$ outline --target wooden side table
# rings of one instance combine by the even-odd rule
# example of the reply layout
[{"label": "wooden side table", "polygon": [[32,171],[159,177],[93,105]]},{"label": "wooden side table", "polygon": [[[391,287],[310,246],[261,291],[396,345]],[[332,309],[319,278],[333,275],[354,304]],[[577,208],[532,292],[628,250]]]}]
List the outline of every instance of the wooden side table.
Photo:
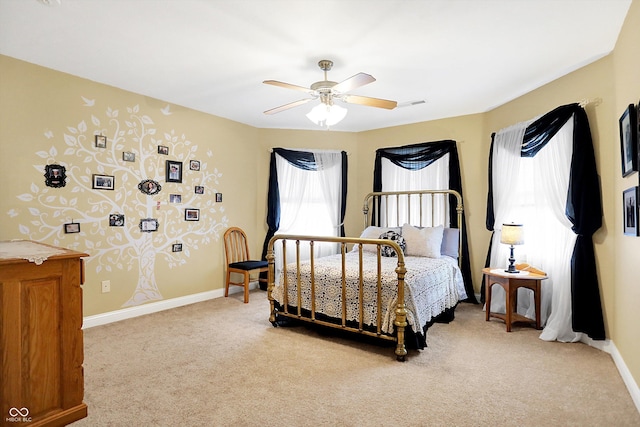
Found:
[{"label": "wooden side table", "polygon": [[[541,281],[547,278],[547,276],[525,272],[510,274],[501,269],[483,268],[483,272],[485,279],[486,322],[492,317],[499,318],[505,321],[506,325],[506,331],[511,333],[511,327],[513,323],[522,322],[533,325],[537,329],[541,329],[540,320],[541,290]],[[517,292],[519,288],[525,288],[530,289],[534,292],[535,310],[535,320],[521,315],[517,313]],[[491,294],[492,286],[497,284],[504,289],[506,296],[506,301],[505,314],[493,312],[491,312]]]}]

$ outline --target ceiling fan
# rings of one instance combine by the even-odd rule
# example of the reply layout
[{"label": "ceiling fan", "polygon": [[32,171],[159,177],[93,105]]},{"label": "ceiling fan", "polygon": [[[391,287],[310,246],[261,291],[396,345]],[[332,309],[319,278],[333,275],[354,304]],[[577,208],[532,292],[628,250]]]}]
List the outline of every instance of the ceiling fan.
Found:
[{"label": "ceiling fan", "polygon": [[[313,83],[309,88],[273,80],[266,80],[262,83],[305,92],[312,97],[299,100],[265,111],[264,114],[274,114],[306,103],[316,99],[320,99],[321,103],[329,108],[334,105],[334,100],[339,100],[346,103],[356,104],[387,109],[393,109],[397,106],[397,102],[383,99],[347,94],[347,92],[375,81],[376,79],[371,75],[361,72],[339,83],[327,80],[327,72],[333,67],[333,62],[329,60],[319,60],[318,65],[324,72],[324,80]],[[309,117],[314,122],[319,123],[311,117]],[[342,118],[346,113],[345,109]]]}]

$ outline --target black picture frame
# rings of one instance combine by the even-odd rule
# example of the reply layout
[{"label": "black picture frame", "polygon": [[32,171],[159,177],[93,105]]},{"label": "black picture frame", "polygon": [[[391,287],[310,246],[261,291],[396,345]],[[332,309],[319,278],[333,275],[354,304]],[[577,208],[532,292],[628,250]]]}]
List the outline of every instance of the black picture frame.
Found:
[{"label": "black picture frame", "polygon": [[45,165],[45,170],[44,174],[45,178],[45,184],[50,187],[57,188],[64,187],[66,184],[66,167],[56,164],[51,164],[49,165]]},{"label": "black picture frame", "polygon": [[215,193],[215,201],[218,203],[222,202],[222,195],[223,197],[222,193]]},{"label": "black picture frame", "polygon": [[[640,171],[640,100],[639,100],[637,105],[636,106],[636,140],[637,160],[638,168]],[[639,186],[640,184],[640,177],[639,179]]]},{"label": "black picture frame", "polygon": [[154,195],[160,192],[162,188],[162,186],[156,181],[148,179],[141,181],[138,185],[138,189],[144,194],[150,195]]},{"label": "black picture frame", "polygon": [[139,227],[142,232],[155,232],[157,231],[159,227],[159,223],[157,219],[151,218],[145,218],[140,220]]},{"label": "black picture frame", "polygon": [[125,223],[125,218],[124,214],[113,213],[115,214],[109,214],[109,226],[114,227],[123,227]]},{"label": "black picture frame", "polygon": [[123,161],[128,162],[135,162],[135,153],[133,152],[123,152]]},{"label": "black picture frame", "polygon": [[200,209],[188,208],[186,209],[185,210],[185,221],[199,221],[199,217]]},{"label": "black picture frame", "polygon": [[200,171],[200,161],[196,160],[190,160],[189,164],[190,170],[195,171]]},{"label": "black picture frame", "polygon": [[73,222],[71,223],[65,223],[64,226],[64,230],[65,234],[69,234],[80,233],[80,224],[78,223]]},{"label": "black picture frame", "polygon": [[92,174],[92,188],[102,190],[114,190],[115,186],[115,177],[110,175]]},{"label": "black picture frame", "polygon": [[195,186],[194,189],[195,194],[204,194],[205,190],[204,186]]},{"label": "black picture frame", "polygon": [[183,163],[178,161],[166,160],[166,182],[182,183],[182,179]]},{"label": "black picture frame", "polygon": [[157,149],[158,150],[158,154],[164,155],[168,155],[169,153],[169,148],[170,147],[166,146],[159,145]]},{"label": "black picture frame", "polygon": [[638,210],[639,187],[635,186],[623,191],[623,233],[626,235],[635,236],[639,236],[638,217],[639,208]]},{"label": "black picture frame", "polygon": [[96,148],[107,148],[107,137],[103,135],[99,134],[101,135],[95,135],[95,139],[94,144]]},{"label": "black picture frame", "polygon": [[182,250],[182,243],[176,243],[172,244],[172,252],[181,252]]},{"label": "black picture frame", "polygon": [[619,126],[621,150],[621,156],[622,176],[625,177],[637,171],[638,171],[638,139],[637,116],[635,104],[630,104],[619,119]]}]

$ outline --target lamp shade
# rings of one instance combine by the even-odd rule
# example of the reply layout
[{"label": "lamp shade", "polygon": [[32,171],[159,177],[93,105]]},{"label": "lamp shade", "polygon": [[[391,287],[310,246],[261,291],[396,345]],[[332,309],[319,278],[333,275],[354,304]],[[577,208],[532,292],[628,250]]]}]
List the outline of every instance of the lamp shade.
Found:
[{"label": "lamp shade", "polygon": [[501,234],[501,243],[511,245],[519,245],[524,244],[524,228],[522,224],[503,224]]},{"label": "lamp shade", "polygon": [[315,107],[305,116],[314,123],[321,126],[331,126],[341,121],[347,114],[348,110],[337,105],[330,105],[325,103],[321,103]]}]

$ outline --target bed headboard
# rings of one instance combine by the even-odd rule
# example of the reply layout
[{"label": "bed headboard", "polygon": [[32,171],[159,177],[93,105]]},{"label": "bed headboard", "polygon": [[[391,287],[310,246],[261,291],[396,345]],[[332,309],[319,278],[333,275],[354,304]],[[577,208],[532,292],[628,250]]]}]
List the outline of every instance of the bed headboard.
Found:
[{"label": "bed headboard", "polygon": [[[372,192],[365,196],[363,206],[364,228],[372,225],[382,227],[400,227],[405,224],[409,224],[419,227],[432,227],[442,225],[446,228],[460,228],[462,223],[463,209],[462,197],[456,190],[415,190],[409,191]],[[462,232],[458,232],[458,260],[461,261]]]}]

